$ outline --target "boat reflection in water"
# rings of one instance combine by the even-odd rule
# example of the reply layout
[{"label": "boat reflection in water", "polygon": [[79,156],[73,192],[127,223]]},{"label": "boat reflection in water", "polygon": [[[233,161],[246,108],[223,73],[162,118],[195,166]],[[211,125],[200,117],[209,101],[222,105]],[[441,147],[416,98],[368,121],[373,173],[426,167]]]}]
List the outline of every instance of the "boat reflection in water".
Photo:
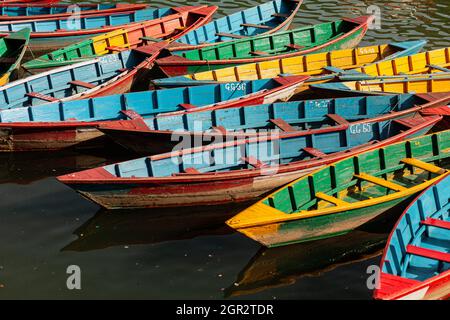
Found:
[{"label": "boat reflection in water", "polygon": [[126,153],[120,152],[122,149],[117,148],[115,149],[90,150],[85,152],[80,152],[67,150],[59,152],[8,153],[0,153],[0,184],[11,183],[25,185],[47,178],[69,173],[75,171],[84,170],[128,159],[129,155],[125,157]]},{"label": "boat reflection in water", "polygon": [[270,289],[294,284],[298,280],[304,277],[318,277],[337,268],[345,265],[368,260],[381,255],[389,234],[399,216],[405,207],[400,205],[388,211],[381,216],[347,234],[337,237],[273,248],[262,247],[248,263],[237,277],[236,281],[225,290],[224,294],[226,298],[253,294]]},{"label": "boat reflection in water", "polygon": [[337,238],[331,238],[323,240],[269,249],[262,247],[241,272],[234,283],[223,292],[226,298],[253,294],[273,288],[291,285],[303,277],[316,277],[341,266],[359,261],[367,260],[380,255],[387,237],[387,233],[372,233],[364,231],[355,231]]},{"label": "boat reflection in water", "polygon": [[101,209],[73,233],[79,238],[65,247],[61,251],[87,251],[104,249],[110,247],[129,245],[154,244],[162,242],[189,239],[201,236],[226,235],[234,232],[231,228],[227,227],[224,222],[244,208],[250,203],[240,203],[215,207],[213,211],[210,207],[185,208],[144,209],[136,210],[118,210],[110,211]]}]

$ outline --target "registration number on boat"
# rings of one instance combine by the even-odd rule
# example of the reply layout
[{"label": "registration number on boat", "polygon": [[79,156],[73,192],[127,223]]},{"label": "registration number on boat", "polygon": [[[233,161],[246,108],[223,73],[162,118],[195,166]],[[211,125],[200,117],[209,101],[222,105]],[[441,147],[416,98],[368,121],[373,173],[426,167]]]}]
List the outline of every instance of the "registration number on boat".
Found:
[{"label": "registration number on boat", "polygon": [[351,134],[372,133],[372,124],[368,123],[364,123],[362,124],[355,124],[350,126],[349,129]]},{"label": "registration number on boat", "polygon": [[225,89],[229,91],[242,91],[246,90],[246,83],[228,83],[226,84],[225,85]]}]

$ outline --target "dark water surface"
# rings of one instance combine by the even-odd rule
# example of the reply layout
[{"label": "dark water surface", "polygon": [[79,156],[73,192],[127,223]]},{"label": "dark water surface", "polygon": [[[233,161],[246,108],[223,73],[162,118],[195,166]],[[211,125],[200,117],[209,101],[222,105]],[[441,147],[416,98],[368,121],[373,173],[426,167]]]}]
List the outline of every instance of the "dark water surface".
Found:
[{"label": "dark water surface", "polygon": [[[126,153],[122,151],[115,153],[98,151],[94,154],[77,153],[0,155],[0,299],[15,298],[122,298],[145,299],[209,299],[232,298],[281,299],[371,299],[371,293],[366,287],[366,267],[379,262],[380,249],[396,217],[338,238],[265,251],[256,243],[226,228],[222,222],[238,211],[241,206],[201,208],[190,210],[175,209],[108,212],[85,200],[52,178],[57,175],[100,165],[116,160],[126,159]],[[382,11],[382,30],[370,30],[363,44],[428,38],[428,49],[449,45],[450,2],[446,0],[394,0],[358,1],[306,0],[295,25],[311,24],[364,13],[368,5],[378,5]],[[220,5],[219,14],[226,14],[263,1],[151,1],[154,6],[169,6],[204,3]],[[82,291],[69,291],[66,287],[66,268],[72,264],[80,266],[82,273]]]}]

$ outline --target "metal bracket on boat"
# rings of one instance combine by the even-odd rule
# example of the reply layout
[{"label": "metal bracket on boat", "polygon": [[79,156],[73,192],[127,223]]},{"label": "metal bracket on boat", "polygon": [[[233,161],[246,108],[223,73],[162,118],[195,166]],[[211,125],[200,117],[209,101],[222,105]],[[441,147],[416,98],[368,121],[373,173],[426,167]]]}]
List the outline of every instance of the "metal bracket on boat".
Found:
[{"label": "metal bracket on boat", "polygon": [[438,71],[446,72],[450,73],[450,69],[443,67],[431,64],[427,64],[426,67],[433,69],[440,70]]}]

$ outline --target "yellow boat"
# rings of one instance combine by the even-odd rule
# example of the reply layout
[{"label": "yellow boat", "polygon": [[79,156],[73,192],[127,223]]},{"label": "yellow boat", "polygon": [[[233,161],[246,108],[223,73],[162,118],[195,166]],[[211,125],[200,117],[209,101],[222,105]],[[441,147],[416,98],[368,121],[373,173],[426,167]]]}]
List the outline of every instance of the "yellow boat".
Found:
[{"label": "yellow boat", "polygon": [[412,93],[416,94],[427,93],[433,93],[450,92],[450,72],[448,73],[435,73],[423,75],[395,76],[380,77],[373,80],[367,80],[329,83],[313,84],[310,87],[316,91],[323,92],[334,95],[338,94],[353,95],[362,93],[367,94],[406,93]]},{"label": "yellow boat", "polygon": [[340,71],[353,69],[380,61],[394,59],[419,52],[426,43],[423,41],[409,41],[407,42],[387,44],[332,51],[301,56],[291,57],[241,65],[169,78],[153,80],[153,82],[156,86],[163,87],[175,87],[204,84],[214,82],[231,82],[247,80],[265,79],[276,77],[282,74],[315,76],[311,83],[319,83],[332,80],[338,75]]}]

